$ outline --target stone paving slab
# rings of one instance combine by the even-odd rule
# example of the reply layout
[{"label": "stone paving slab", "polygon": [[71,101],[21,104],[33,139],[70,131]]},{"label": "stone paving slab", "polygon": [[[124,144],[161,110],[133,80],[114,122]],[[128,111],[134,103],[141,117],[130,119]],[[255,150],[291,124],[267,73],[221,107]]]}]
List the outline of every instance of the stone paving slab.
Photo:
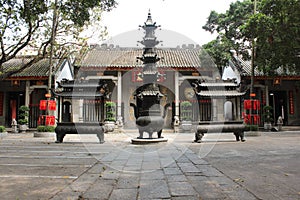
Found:
[{"label": "stone paving slab", "polygon": [[[133,145],[127,142],[124,142],[115,147],[114,144],[107,143],[105,148],[107,152],[95,165],[86,172],[86,174],[97,172],[99,176],[93,177],[87,182],[86,191],[82,191],[78,196],[78,190],[74,190],[73,194],[83,199],[173,199],[236,199],[236,195],[242,195],[248,199],[256,199],[252,194],[238,184],[234,182],[190,150],[177,144],[170,144],[166,145],[158,144],[153,144],[145,146],[141,145]],[[77,181],[76,179],[70,186],[56,195],[54,199],[66,193],[72,193],[69,188],[73,188]],[[94,169],[99,165],[98,169],[103,169],[103,171],[98,171]]]},{"label": "stone paving slab", "polygon": [[[232,134],[216,135],[210,135],[200,144],[192,143],[191,134],[177,135],[167,134],[163,135],[169,138],[166,144],[134,145],[130,143],[131,134],[120,134],[106,135],[106,143],[100,145],[93,136],[85,136],[81,139],[77,136],[66,137],[64,143],[56,144],[49,138],[33,138],[32,136],[19,134],[9,135],[0,140],[0,194],[8,199],[53,199],[57,200],[72,199],[88,199],[92,200],[101,199],[136,199],[140,200],[149,199],[237,199],[243,199],[247,200],[258,199],[256,192],[262,193],[265,188],[256,189],[243,178],[250,176],[254,172],[247,169],[243,175],[245,166],[251,164],[251,160],[240,160],[241,165],[237,165],[239,159],[253,155],[261,156],[268,161],[275,161],[274,157],[267,158],[262,150],[255,152],[254,148],[261,148],[253,144],[254,139],[250,139],[245,143],[235,143]],[[285,186],[285,181],[290,180],[297,185],[298,181],[280,173],[281,168],[276,169],[269,165],[264,166],[262,162],[257,171],[261,175],[266,168],[283,188],[293,191]],[[206,152],[217,144],[223,146],[219,154],[210,153],[211,158],[218,158],[215,162],[205,158]],[[232,160],[241,176],[235,176],[234,169],[225,173],[222,169],[226,169],[231,166],[225,160],[233,157],[237,160]],[[294,195],[278,194],[287,199],[299,199],[299,193],[294,191]],[[296,159],[297,155],[288,155],[293,148],[286,146],[286,159]],[[289,162],[292,167],[286,174],[294,174],[297,167],[294,162]],[[276,190],[275,186],[268,186],[265,191],[272,193]],[[272,155],[281,155],[281,150],[271,150]],[[258,181],[263,182],[266,177],[261,177]],[[269,144],[278,144],[273,139]],[[247,188],[249,184],[252,189]],[[270,194],[269,198],[275,196]],[[217,164],[224,161],[224,164]]]}]

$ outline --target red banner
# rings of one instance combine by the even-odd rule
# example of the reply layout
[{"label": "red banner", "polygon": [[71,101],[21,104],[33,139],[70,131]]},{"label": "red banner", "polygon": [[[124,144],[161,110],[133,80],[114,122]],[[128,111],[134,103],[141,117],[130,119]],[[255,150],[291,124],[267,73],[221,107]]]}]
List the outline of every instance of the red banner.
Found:
[{"label": "red banner", "polygon": [[3,102],[4,96],[3,92],[0,92],[0,116],[3,116]]},{"label": "red banner", "polygon": [[293,91],[289,91],[289,113],[292,115],[294,115],[294,104]]}]

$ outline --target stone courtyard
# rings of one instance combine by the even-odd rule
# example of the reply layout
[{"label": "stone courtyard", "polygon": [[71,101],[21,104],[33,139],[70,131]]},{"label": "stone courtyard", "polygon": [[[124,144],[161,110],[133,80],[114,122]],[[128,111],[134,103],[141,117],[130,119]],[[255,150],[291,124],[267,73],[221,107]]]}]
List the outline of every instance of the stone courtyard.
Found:
[{"label": "stone courtyard", "polygon": [[178,134],[167,132],[163,135],[169,139],[167,143],[143,145],[134,145],[130,143],[131,138],[137,136],[136,132],[127,131],[121,134],[105,134],[105,144],[99,144],[95,135],[67,135],[63,144],[54,144],[55,139],[51,137],[37,138],[31,133],[1,135],[0,148],[1,155],[0,166],[0,180],[1,184],[0,193],[4,199],[128,199],[257,199],[300,199],[299,164],[299,131],[270,132],[263,132],[257,137],[246,137],[246,142],[236,142],[233,135],[229,133],[219,134],[207,134],[203,139],[203,143],[193,143],[193,134],[189,133]]}]

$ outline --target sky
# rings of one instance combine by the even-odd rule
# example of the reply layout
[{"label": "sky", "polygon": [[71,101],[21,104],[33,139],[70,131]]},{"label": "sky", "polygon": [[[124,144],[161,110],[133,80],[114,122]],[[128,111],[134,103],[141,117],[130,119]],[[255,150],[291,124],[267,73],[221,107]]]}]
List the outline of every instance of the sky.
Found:
[{"label": "sky", "polygon": [[[107,43],[119,44],[127,40],[129,41],[128,35],[134,35],[134,38],[128,46],[132,45],[138,41],[136,34],[142,34],[137,37],[142,37],[143,32],[138,30],[138,26],[143,24],[147,18],[148,10],[150,9],[153,21],[158,23],[156,24],[161,26],[161,30],[156,30],[158,40],[162,39],[162,45],[167,46],[180,43],[182,44],[187,43],[192,43],[202,45],[216,38],[215,36],[201,28],[206,22],[209,15],[212,10],[222,13],[229,9],[230,3],[237,0],[184,0],[186,1],[178,0],[117,0],[118,6],[109,12],[104,12],[102,15],[102,25],[107,26],[108,36],[109,39]],[[168,40],[174,42],[169,44]],[[125,46],[128,44],[120,45],[121,46]],[[160,37],[159,35],[164,35]]]}]

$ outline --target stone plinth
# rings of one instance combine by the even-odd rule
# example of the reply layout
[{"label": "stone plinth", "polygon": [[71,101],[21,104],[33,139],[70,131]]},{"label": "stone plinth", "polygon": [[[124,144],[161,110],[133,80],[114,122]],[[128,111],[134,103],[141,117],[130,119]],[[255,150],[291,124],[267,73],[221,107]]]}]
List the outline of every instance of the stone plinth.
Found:
[{"label": "stone plinth", "polygon": [[166,142],[169,140],[165,138],[146,138],[138,139],[140,138],[136,138],[131,140],[132,144],[150,144],[155,143]]}]

